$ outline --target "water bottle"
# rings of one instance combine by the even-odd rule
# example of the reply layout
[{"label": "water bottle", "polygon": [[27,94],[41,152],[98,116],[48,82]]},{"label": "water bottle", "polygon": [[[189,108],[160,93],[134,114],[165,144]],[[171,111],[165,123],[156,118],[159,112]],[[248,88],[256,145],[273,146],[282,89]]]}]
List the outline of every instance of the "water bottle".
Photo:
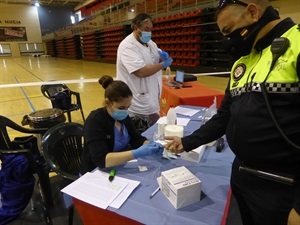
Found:
[{"label": "water bottle", "polygon": [[166,70],[166,79],[168,83],[171,79],[171,71],[170,67],[167,67]]},{"label": "water bottle", "polygon": [[174,108],[171,107],[168,111],[167,116],[167,125],[173,125],[177,124],[177,116],[175,111]]}]

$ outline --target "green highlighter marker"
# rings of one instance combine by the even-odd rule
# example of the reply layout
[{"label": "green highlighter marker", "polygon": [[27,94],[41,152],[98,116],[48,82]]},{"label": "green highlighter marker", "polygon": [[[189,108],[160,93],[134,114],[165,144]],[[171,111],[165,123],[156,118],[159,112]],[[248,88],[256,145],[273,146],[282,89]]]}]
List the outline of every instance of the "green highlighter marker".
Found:
[{"label": "green highlighter marker", "polygon": [[114,169],[112,169],[109,174],[109,181],[111,181],[112,182],[115,176],[116,172],[116,170]]}]

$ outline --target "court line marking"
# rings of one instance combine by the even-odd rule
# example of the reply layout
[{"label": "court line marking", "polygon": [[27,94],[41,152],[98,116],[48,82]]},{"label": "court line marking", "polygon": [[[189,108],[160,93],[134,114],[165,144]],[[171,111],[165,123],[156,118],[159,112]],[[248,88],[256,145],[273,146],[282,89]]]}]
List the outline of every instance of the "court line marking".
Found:
[{"label": "court line marking", "polygon": [[[50,84],[55,84],[66,83],[64,84],[71,83],[83,83],[96,82],[98,83],[99,78],[94,78],[92,79],[85,79],[67,80],[54,81],[38,82],[19,83],[11,84],[4,84],[0,85],[0,88],[6,88],[17,87],[34,86],[38,86]],[[213,72],[211,73],[184,73],[186,74],[190,74],[196,76],[202,76],[219,75],[230,74],[230,72]],[[165,76],[166,75],[162,76],[165,77]]]},{"label": "court line marking", "polygon": [[[20,88],[28,103],[29,103],[30,107],[32,110],[32,111],[36,111],[36,110],[33,104],[25,91],[21,85]],[[18,84],[20,84],[18,79],[14,76],[14,78]]]},{"label": "court line marking", "polygon": [[64,84],[71,83],[85,83],[96,82],[98,83],[99,78],[95,79],[85,79],[67,80],[54,81],[38,82],[31,82],[23,83],[5,84],[1,84],[0,87],[1,88],[21,87],[30,86],[38,86],[50,84],[57,84],[66,83]]}]

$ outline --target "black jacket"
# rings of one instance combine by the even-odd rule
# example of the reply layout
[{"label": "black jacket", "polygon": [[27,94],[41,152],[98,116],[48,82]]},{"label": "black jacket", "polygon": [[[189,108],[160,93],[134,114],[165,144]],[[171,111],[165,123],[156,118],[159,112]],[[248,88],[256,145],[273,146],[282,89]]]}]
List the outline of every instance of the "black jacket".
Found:
[{"label": "black jacket", "polygon": [[[110,116],[105,108],[99,108],[99,109],[92,111],[86,120],[84,126],[84,150],[82,156],[81,170],[81,174],[91,171],[97,167],[104,168],[105,166],[105,158],[108,153],[113,151],[114,145],[114,126],[115,120]],[[126,126],[130,139],[129,146],[124,150],[134,149],[140,147],[146,139],[136,130],[129,116],[121,122]]]},{"label": "black jacket", "polygon": [[[257,169],[275,172],[281,174],[288,174],[295,177],[300,177],[300,150],[297,150],[287,143],[277,129],[267,109],[265,100],[261,92],[248,91],[239,95],[232,96],[228,86],[225,92],[225,96],[219,109],[217,114],[209,121],[202,126],[191,135],[183,138],[182,141],[185,151],[189,151],[203,144],[209,143],[225,134],[230,147],[238,159],[246,165]],[[282,129],[294,143],[300,146],[300,92],[293,92],[277,94],[276,93],[268,94],[272,108]],[[295,25],[290,19],[285,19],[277,25],[264,37],[257,42],[255,48],[258,52],[271,45],[274,39],[280,36]],[[300,78],[300,54],[298,51],[296,60],[297,62],[295,74]],[[300,212],[300,197],[299,195],[297,210]]]}]

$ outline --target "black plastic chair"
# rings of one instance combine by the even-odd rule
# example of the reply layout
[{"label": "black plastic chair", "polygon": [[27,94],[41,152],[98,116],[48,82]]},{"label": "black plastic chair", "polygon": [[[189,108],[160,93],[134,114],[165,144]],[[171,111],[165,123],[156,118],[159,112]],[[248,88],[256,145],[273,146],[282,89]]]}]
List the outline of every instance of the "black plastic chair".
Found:
[{"label": "black plastic chair", "polygon": [[[52,170],[64,178],[70,183],[78,178],[79,176],[81,160],[81,156],[83,149],[83,125],[76,123],[70,122],[56,125],[48,130],[43,137],[42,142],[42,146],[45,159],[50,166]],[[72,205],[69,209],[69,224],[71,225],[73,222],[74,209]]]},{"label": "black plastic chair", "polygon": [[[39,181],[39,189],[42,199],[43,203],[44,217],[46,224],[52,224],[51,216],[50,215],[49,210],[53,205],[52,195],[50,183],[49,172],[49,168],[42,157],[39,153],[39,148],[37,143],[37,139],[33,135],[35,134],[42,135],[46,133],[47,129],[48,128],[32,129],[25,128],[17,124],[8,118],[0,115],[0,154],[1,158],[6,154],[24,154],[28,160],[31,168],[33,169],[32,172],[37,174]],[[25,136],[17,137],[11,140],[8,130],[9,132],[15,131],[19,132],[23,134],[33,134],[29,136]],[[29,149],[23,148],[20,146],[33,146]],[[39,157],[34,157],[38,155]]]},{"label": "black plastic chair", "polygon": [[52,105],[53,108],[57,108],[62,109],[66,114],[67,112],[68,121],[70,122],[72,121],[71,116],[71,112],[73,111],[80,110],[83,121],[85,121],[80,95],[80,94],[81,93],[70,90],[64,83],[61,83],[57,84],[46,84],[41,86],[41,91],[43,95],[51,101]]}]

